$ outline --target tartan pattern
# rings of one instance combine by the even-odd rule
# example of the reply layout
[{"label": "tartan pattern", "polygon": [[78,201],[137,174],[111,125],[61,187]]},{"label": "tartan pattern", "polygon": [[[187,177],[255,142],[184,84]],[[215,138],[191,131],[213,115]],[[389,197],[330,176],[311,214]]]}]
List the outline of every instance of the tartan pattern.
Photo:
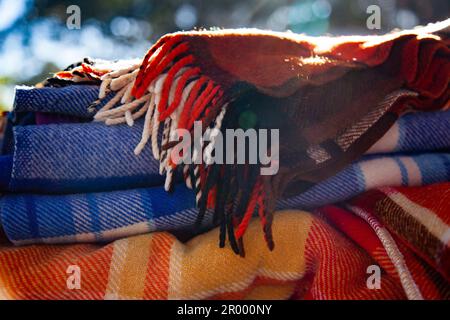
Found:
[{"label": "tartan pattern", "polygon": [[174,193],[169,194],[160,187],[88,194],[58,195],[45,195],[17,194],[4,196],[0,201],[2,225],[9,239],[16,245],[36,243],[101,242],[138,234],[162,230],[166,231],[183,229],[188,230],[193,227],[197,213],[192,192],[181,184]]},{"label": "tartan pattern", "polygon": [[[305,290],[310,286],[308,294],[315,298],[403,298],[402,290],[396,282],[388,276],[383,276],[384,290],[368,290],[365,281],[365,269],[372,261],[365,253],[321,221],[306,213],[298,212],[286,212],[277,214],[274,226],[274,236],[277,240],[277,248],[271,253],[265,246],[258,220],[251,222],[247,236],[255,240],[248,243],[245,260],[235,255],[230,248],[219,249],[216,244],[218,229],[199,236],[183,245],[168,233],[156,233],[123,239],[104,246],[89,245],[61,246],[30,246],[22,248],[1,248],[0,253],[0,282],[3,298],[40,299],[201,299],[209,298],[220,299],[285,299],[295,295],[305,296],[298,288],[303,281]],[[79,265],[81,272],[81,290],[68,290],[66,286],[67,265]],[[324,284],[324,279],[331,276],[347,281]],[[350,260],[352,264],[351,270],[339,267]],[[335,260],[335,268],[328,269],[329,258]],[[19,275],[22,268],[27,268],[27,274]],[[342,288],[342,283],[348,284]]]},{"label": "tartan pattern", "polygon": [[[262,233],[256,220],[251,222],[246,236],[254,240],[247,244],[245,259],[234,254],[230,248],[219,249],[216,244],[219,229],[198,236],[184,244],[168,233],[153,233],[119,240],[102,246],[89,244],[66,246],[52,246],[46,245],[15,248],[3,246],[0,251],[0,295],[4,298],[29,299],[285,299],[406,299],[397,276],[385,258],[386,254],[372,230],[351,215],[345,220],[346,230],[337,231],[328,217],[320,218],[305,212],[293,211],[277,212],[274,223],[274,237],[278,243],[272,252],[265,247]],[[425,298],[434,299],[448,297],[449,284],[443,281],[440,288],[429,285],[431,280],[419,273],[424,268],[411,270]],[[366,268],[374,264],[379,264],[383,271],[381,275],[381,290],[369,289],[366,284],[367,277]],[[68,275],[65,271],[69,265],[79,265],[81,273],[81,290],[68,290],[66,283]],[[354,242],[358,234],[365,234],[366,243],[373,246],[373,250],[366,252],[367,245],[362,247]],[[345,236],[349,229],[354,239]],[[360,230],[351,227],[362,226]]]},{"label": "tartan pattern", "polygon": [[[68,192],[104,191],[113,186],[118,189],[123,186],[129,188],[162,184],[163,178],[158,175],[158,164],[147,149],[137,158],[133,153],[133,144],[139,140],[142,122],[138,121],[132,129],[124,125],[109,127],[98,123],[33,126],[23,126],[15,128],[16,151],[13,158],[14,170],[7,187],[10,191],[55,193]],[[421,112],[403,115],[380,141],[371,148],[370,153],[381,153],[438,150],[450,147],[450,135],[446,134],[446,130],[450,125],[450,110],[439,112]],[[1,167],[4,175],[8,171],[6,167]]]},{"label": "tartan pattern", "polygon": [[421,154],[413,156],[387,155],[367,156],[349,166],[337,174],[315,185],[306,191],[298,195],[283,200],[287,206],[282,208],[296,208],[311,209],[328,204],[344,201],[349,199],[368,190],[383,186],[416,186],[448,181],[450,180],[450,154],[444,153],[431,153],[429,154]]},{"label": "tartan pattern", "polygon": [[[185,175],[186,183],[195,186],[197,204],[201,212],[213,206],[223,225],[222,240],[227,229],[232,238],[234,226],[240,231],[235,235],[239,239],[255,206],[263,206],[262,217],[268,246],[273,247],[270,232],[271,216],[277,199],[286,191],[285,187],[297,182],[305,189],[331,176],[359,157],[385,133],[406,109],[437,110],[446,107],[448,95],[449,50],[446,31],[450,20],[420,28],[373,37],[325,37],[318,39],[290,33],[280,33],[253,29],[185,31],[164,35],[149,50],[140,63],[120,68],[102,69],[94,63],[83,63],[56,74],[54,80],[63,79],[77,81],[89,79],[101,83],[101,88],[116,91],[117,104],[97,112],[95,119],[109,124],[129,122],[145,116],[148,126],[143,132],[143,138],[136,148],[137,152],[147,143],[151,143],[154,154],[161,162],[161,172],[167,172],[165,186],[169,190],[173,182],[171,173],[176,170],[166,158],[174,146],[167,141],[177,127],[190,130],[194,121],[199,120],[206,126],[218,126],[222,131],[239,126],[239,114],[245,109],[260,114],[254,128],[279,127],[282,132],[280,170],[274,180],[259,176],[253,178],[257,168],[240,172],[238,166],[225,164],[226,168],[195,166],[195,174]],[[231,201],[238,201],[237,210],[231,209],[234,222],[227,221],[221,204],[231,205]],[[150,139],[150,128],[164,128],[162,139]],[[112,82],[122,84],[117,89],[109,88]],[[97,100],[102,101],[104,89]],[[215,197],[217,189],[222,191]],[[249,182],[241,185],[240,180]]]},{"label": "tartan pattern", "polygon": [[[174,194],[167,194],[162,187],[105,192],[64,195],[11,194],[0,197],[0,215],[4,229],[10,240],[17,244],[40,243],[63,243],[113,240],[123,237],[154,231],[183,230],[192,230],[198,211],[195,207],[195,195],[183,185],[176,185]],[[424,154],[416,156],[370,156],[351,165],[335,176],[320,183],[303,193],[292,197],[278,200],[277,209],[304,208],[316,208],[322,205],[344,201],[373,188],[384,186],[410,186],[441,182],[450,180],[450,154]],[[211,228],[209,221],[205,221],[204,226]]]},{"label": "tartan pattern", "polygon": [[[202,71],[226,90],[229,83],[244,80],[269,95],[291,96],[278,106],[285,120],[302,123],[290,141],[282,141],[287,146],[297,144],[312,148],[303,150],[310,159],[297,161],[302,172],[289,171],[313,185],[307,192],[291,198],[278,200],[278,208],[315,208],[320,205],[344,201],[365,191],[384,186],[361,196],[342,207],[329,206],[317,210],[315,215],[303,212],[277,212],[272,235],[276,241],[275,250],[271,253],[264,244],[270,234],[262,232],[256,221],[252,221],[244,237],[252,240],[245,247],[245,260],[237,256],[228,248],[217,248],[220,227],[182,243],[169,233],[151,231],[187,231],[196,217],[194,196],[182,187],[171,196],[164,193],[162,187],[143,189],[127,189],[161,183],[152,174],[158,172],[158,163],[149,169],[139,165],[131,150],[138,141],[139,124],[126,136],[121,125],[114,131],[97,123],[14,127],[16,142],[9,191],[27,191],[33,194],[9,194],[0,199],[2,226],[15,244],[115,241],[107,244],[46,245],[15,248],[7,243],[0,245],[0,297],[31,299],[179,299],[232,298],[383,299],[450,299],[449,260],[448,183],[416,188],[401,188],[397,186],[419,186],[450,180],[450,153],[425,153],[449,148],[448,111],[429,115],[411,114],[401,119],[368,153],[414,152],[409,155],[367,156],[324,181],[347,163],[359,156],[387,130],[407,105],[417,109],[430,110],[448,107],[448,40],[430,34],[448,25],[450,20],[422,31],[386,35],[378,44],[367,38],[339,39],[327,52],[321,52],[313,39],[284,39],[280,45],[266,48],[282,48],[281,53],[290,55],[289,41],[298,43],[291,48],[310,47],[306,54],[318,53],[324,65],[317,68],[302,56],[302,78],[296,83],[301,89],[294,96],[284,80],[299,74],[285,65],[275,65],[280,76],[275,79],[263,69],[274,67],[263,61],[273,56],[251,53],[262,43],[279,43],[279,37],[274,34],[241,32],[240,38],[224,31],[198,41],[196,32],[179,35],[190,47]],[[15,113],[33,116],[37,124],[66,121],[66,115],[90,119],[86,101],[99,87],[69,86],[60,88],[28,89],[18,88]],[[233,52],[229,39],[249,48],[238,52],[261,58],[257,63],[261,68],[234,68],[238,63],[226,50]],[[377,263],[382,269],[382,289],[370,290],[367,286],[367,267]],[[77,264],[82,270],[82,290],[67,289],[67,266]],[[208,50],[232,76],[231,82],[218,78],[209,61],[198,59]],[[133,94],[149,88],[140,74],[133,88]],[[44,195],[39,192],[76,192],[69,195]],[[263,220],[265,232],[271,227],[266,216]],[[60,117],[47,117],[40,112],[64,115]],[[9,159],[3,158],[0,167],[8,167]],[[301,109],[296,102],[301,100],[309,102]],[[10,151],[10,129],[5,149]],[[351,57],[357,57],[358,65],[349,62]],[[250,65],[257,62],[251,59],[243,62]],[[163,102],[158,108],[167,113]],[[89,72],[93,68],[80,64]],[[109,97],[99,102],[100,108]],[[363,63],[366,70],[359,70]]]},{"label": "tartan pattern", "polygon": [[398,120],[381,139],[368,150],[368,153],[412,152],[436,150],[444,150],[450,148],[450,136],[447,129],[450,128],[450,110],[445,111],[408,113],[399,118]]},{"label": "tartan pattern", "polygon": [[135,156],[133,152],[134,144],[139,141],[143,123],[139,120],[132,129],[125,126],[106,126],[100,123],[66,124],[56,124],[36,126],[14,126],[15,148],[9,191],[18,192],[57,193],[102,191],[152,186],[162,184],[163,178],[159,174],[159,163],[151,156],[148,148],[139,156]]},{"label": "tartan pattern", "polygon": [[[329,224],[342,233],[349,239],[360,247],[369,255],[374,259],[376,265],[380,266],[386,274],[400,281],[400,277],[411,276],[412,283],[410,283],[424,299],[450,299],[450,282],[430,264],[417,255],[417,251],[404,243],[395,233],[391,233],[395,245],[398,249],[397,256],[390,257],[382,242],[382,239],[378,237],[368,223],[350,211],[334,206],[327,206],[317,210],[316,214],[325,219]],[[376,222],[377,228],[382,229],[386,228],[390,229],[391,225]],[[428,187],[437,190],[445,184],[437,184]],[[370,211],[369,213],[370,219],[375,218]],[[403,263],[406,269],[398,268]],[[412,188],[401,188],[407,190]]]},{"label": "tartan pattern", "polygon": [[403,188],[383,187],[364,194],[354,200],[353,203],[363,208],[379,219],[406,245],[431,265],[450,281],[450,182],[440,184],[411,188]]}]

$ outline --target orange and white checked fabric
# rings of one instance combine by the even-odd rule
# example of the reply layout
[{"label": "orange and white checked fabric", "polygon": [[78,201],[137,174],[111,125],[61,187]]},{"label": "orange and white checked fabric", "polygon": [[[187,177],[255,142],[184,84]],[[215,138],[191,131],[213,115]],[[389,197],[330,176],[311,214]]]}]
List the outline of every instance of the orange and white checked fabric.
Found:
[{"label": "orange and white checked fabric", "polygon": [[[221,249],[217,246],[218,228],[196,237],[184,244],[168,233],[156,233],[127,238],[104,245],[42,245],[22,247],[2,246],[0,252],[0,296],[6,299],[226,299],[281,299],[296,298],[319,299],[386,299],[405,298],[401,285],[395,277],[383,272],[380,290],[369,289],[366,284],[368,266],[377,263],[365,251],[321,219],[305,212],[295,211],[286,211],[275,214],[274,228],[275,248],[272,252],[267,248],[258,220],[251,221],[247,235],[246,258],[235,255],[228,247]],[[78,266],[80,271],[80,289],[68,289],[67,282],[69,275],[66,269],[72,265]]]}]

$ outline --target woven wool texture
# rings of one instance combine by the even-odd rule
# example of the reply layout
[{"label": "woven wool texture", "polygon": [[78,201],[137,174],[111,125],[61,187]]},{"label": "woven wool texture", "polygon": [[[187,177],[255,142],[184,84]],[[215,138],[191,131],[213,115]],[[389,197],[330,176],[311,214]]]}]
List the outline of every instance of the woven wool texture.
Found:
[{"label": "woven wool texture", "polygon": [[[278,215],[274,227],[274,235],[277,239],[277,248],[271,253],[266,247],[257,221],[252,222],[247,235],[254,240],[248,245],[245,259],[235,255],[231,250],[217,248],[218,229],[200,236],[183,245],[168,233],[157,233],[124,239],[105,246],[84,245],[52,247],[3,248],[0,252],[0,279],[4,295],[16,298],[92,298],[96,299],[121,298],[125,299],[212,298],[288,298],[295,293],[303,280],[311,286],[310,293],[317,298],[365,298],[403,298],[401,289],[392,278],[384,277],[386,291],[368,291],[365,282],[365,267],[372,262],[366,254],[322,222],[305,213],[293,212]],[[84,283],[81,290],[66,290],[66,265],[77,264],[89,280]],[[19,274],[24,267],[27,271],[24,279]],[[330,268],[329,260],[335,261]],[[47,277],[51,277],[53,281],[46,281]],[[21,256],[20,266],[16,264]],[[346,262],[347,268],[340,267]],[[326,286],[327,279],[331,282]]]},{"label": "woven wool texture", "polygon": [[56,193],[98,191],[159,185],[164,180],[159,174],[159,164],[148,152],[136,157],[133,152],[133,141],[139,141],[139,129],[143,124],[136,123],[136,130],[131,130],[124,126],[109,127],[99,123],[84,123],[82,124],[63,124],[16,126],[14,130],[15,148],[9,191],[21,192]]},{"label": "woven wool texture", "polygon": [[[0,251],[0,281],[3,297],[29,299],[201,299],[209,298],[220,299],[280,299],[295,298],[318,299],[406,299],[395,271],[378,239],[366,225],[349,213],[342,215],[345,227],[339,232],[327,221],[304,212],[286,211],[277,213],[274,225],[274,236],[277,242],[276,248],[271,253],[265,245],[258,221],[252,222],[246,235],[251,240],[246,248],[245,259],[235,255],[229,248],[219,249],[216,244],[219,230],[215,229],[183,244],[167,233],[155,233],[118,240],[108,245],[32,246],[21,248],[2,247]],[[450,287],[443,282],[436,286],[420,272],[427,268],[409,252],[408,261],[417,268],[411,269],[425,297],[430,299],[448,297]],[[366,286],[367,266],[378,263],[383,269],[381,290],[371,290]],[[79,265],[82,278],[81,290],[68,290],[66,286],[66,267],[73,264]],[[364,235],[364,243],[354,244],[360,235]]]},{"label": "woven wool texture", "polygon": [[[0,198],[0,215],[3,227],[10,240],[17,244],[38,243],[97,242],[154,231],[193,230],[198,212],[195,206],[195,198],[193,192],[182,185],[178,185],[173,193],[168,193],[160,186],[142,189],[135,189],[106,192],[63,195],[15,194],[6,195]],[[372,156],[354,163],[336,175],[316,185],[304,193],[280,199],[277,204],[277,209],[302,208],[312,209],[328,204],[344,201],[374,188],[384,186],[417,186],[449,181],[450,177],[449,167],[450,155],[441,153],[410,156],[396,156],[392,155]],[[204,227],[212,227],[209,221],[204,223]]]},{"label": "woven wool texture", "polygon": [[[52,87],[35,88],[33,87],[17,87],[14,104],[14,110],[17,112],[39,112],[59,114],[69,115],[87,119],[92,118],[94,113],[89,111],[89,105],[95,100],[98,95],[98,86],[94,85],[78,85],[58,88]],[[105,99],[102,103],[106,103],[109,99]]]},{"label": "woven wool texture", "polygon": [[450,128],[450,110],[446,111],[430,112],[418,112],[406,114],[399,119],[380,140],[369,149],[367,153],[416,152],[420,151],[441,150],[450,149],[450,136],[447,129]]},{"label": "woven wool texture", "polygon": [[[108,92],[116,92],[115,98],[122,100],[117,106],[110,105],[99,110],[94,119],[110,124],[126,122],[131,126],[134,120],[145,115],[146,124],[141,141],[134,151],[139,154],[156,128],[162,127],[164,131],[161,139],[150,139],[154,156],[160,160],[162,171],[166,173],[166,189],[173,187],[173,172],[178,168],[170,161],[171,149],[169,138],[176,129],[192,130],[194,121],[201,120],[204,126],[211,125],[222,130],[239,126],[239,115],[243,107],[253,110],[259,117],[255,128],[280,127],[280,171],[274,176],[254,176],[258,166],[243,170],[238,165],[212,166],[191,166],[191,174],[185,174],[186,183],[195,186],[197,204],[202,213],[209,207],[214,207],[223,224],[222,230],[234,235],[234,227],[238,227],[237,238],[241,236],[245,223],[258,206],[261,211],[269,247],[273,246],[270,234],[270,225],[276,202],[292,183],[302,183],[304,190],[332,175],[359,157],[381,138],[398,117],[409,107],[424,110],[445,109],[448,104],[448,76],[450,69],[447,31],[450,20],[425,27],[376,37],[323,37],[315,38],[288,33],[280,33],[249,29],[179,32],[166,35],[152,46],[141,63],[121,70],[102,71],[93,64],[84,64],[56,75],[57,78],[78,79],[84,71],[86,78],[101,74],[100,103]],[[223,208],[237,198],[239,203],[230,213]],[[233,219],[225,218],[232,214]]]},{"label": "woven wool texture", "polygon": [[[11,175],[8,190],[19,192],[41,192],[50,193],[104,191],[108,188],[135,187],[150,186],[160,184],[163,178],[158,176],[159,164],[149,153],[149,147],[137,157],[133,153],[133,146],[138,142],[143,122],[137,122],[131,130],[125,125],[107,126],[97,123],[69,124],[61,125],[18,126],[15,130],[15,141],[16,149],[13,160],[14,170]],[[400,118],[384,137],[369,150],[370,153],[413,152],[438,150],[450,147],[450,137],[445,131],[450,125],[450,111],[424,113],[422,112],[408,114]]]},{"label": "woven wool texture", "polygon": [[[1,179],[9,182],[0,184],[10,191],[49,193],[79,192],[71,195],[8,194],[1,198],[0,214],[3,226],[12,242],[18,244],[42,242],[59,243],[113,240],[125,236],[129,236],[157,230],[161,231],[191,229],[197,214],[194,195],[180,185],[173,195],[165,194],[161,186],[163,178],[159,176],[157,162],[147,152],[137,157],[132,154],[132,141],[138,141],[142,124],[138,122],[131,130],[124,125],[111,127],[96,123],[53,125],[21,126],[15,127],[16,150],[10,163],[0,157]],[[446,134],[449,123],[450,111],[410,113],[402,117],[370,151],[370,153],[387,152],[385,155],[368,156],[350,165],[340,172],[302,193],[280,199],[277,204],[278,209],[300,208],[309,209],[346,200],[370,189],[381,186],[406,186],[423,185],[449,180],[448,169],[449,157],[447,153],[418,153],[422,151],[438,151],[450,147],[450,135]],[[413,156],[395,155],[399,152],[414,152]],[[129,189],[138,186],[160,186],[146,189]],[[109,192],[104,191],[123,187],[128,190]]]},{"label": "woven wool texture", "polygon": [[403,244],[411,248],[450,281],[450,183],[412,188],[396,188],[384,187],[367,193],[355,199],[353,203],[365,209],[377,218],[402,240]]},{"label": "woven wool texture", "polygon": [[[449,86],[450,75],[449,20],[425,27],[373,37],[314,37],[249,29],[178,32],[161,37],[142,60],[109,62],[84,59],[43,82],[40,88],[18,87],[13,112],[0,118],[0,137],[4,140],[0,157],[0,298],[17,299],[450,299],[450,131]],[[170,160],[175,141],[169,141],[175,129],[192,129],[194,119],[222,131],[240,126],[241,115],[250,112],[256,116],[255,129],[280,128],[280,171],[275,176],[259,176],[260,165],[193,165],[176,168]],[[81,289],[68,289],[69,266],[80,267]],[[381,289],[368,286],[369,268],[381,268]]]}]

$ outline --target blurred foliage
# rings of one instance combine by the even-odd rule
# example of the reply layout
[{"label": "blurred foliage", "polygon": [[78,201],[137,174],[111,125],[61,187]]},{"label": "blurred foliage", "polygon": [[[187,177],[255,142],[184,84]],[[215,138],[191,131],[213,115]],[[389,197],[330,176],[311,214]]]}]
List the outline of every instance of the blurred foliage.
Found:
[{"label": "blurred foliage", "polygon": [[[155,39],[165,33],[178,30],[174,17],[177,10],[184,4],[188,4],[196,8],[197,16],[196,27],[237,27],[254,26],[267,27],[266,23],[272,13],[277,9],[284,6],[291,6],[305,2],[312,2],[308,0],[248,0],[244,1],[236,0],[193,0],[189,1],[173,0],[80,0],[76,1],[70,0],[36,0],[34,8],[27,19],[54,17],[64,21],[66,17],[66,9],[69,5],[76,4],[82,9],[83,19],[95,19],[105,25],[105,32],[109,33],[107,26],[116,16],[132,17],[139,20],[151,21],[153,29],[152,37]],[[333,13],[330,17],[330,26],[331,30],[346,27],[363,30],[367,16],[363,10],[372,4],[379,4],[383,11],[383,28],[385,32],[397,26],[395,13],[400,10],[405,9],[415,14],[418,23],[422,24],[447,18],[450,10],[450,2],[446,0],[331,0],[327,1],[332,7]]]},{"label": "blurred foliage", "polygon": [[[105,35],[114,36],[123,41],[141,40],[133,35],[118,36],[111,33],[111,23],[118,17],[129,17],[135,22],[147,22],[151,24],[151,32],[145,34],[145,38],[154,41],[163,34],[181,29],[176,23],[177,10],[187,5],[195,9],[195,23],[192,27],[202,28],[217,27],[253,27],[267,28],[271,26],[268,22],[270,18],[278,9],[289,6],[293,7],[306,2],[314,2],[309,0],[194,0],[188,1],[174,0],[42,0],[35,0],[25,18],[18,24],[23,24],[35,20],[53,18],[63,24],[67,17],[66,8],[71,5],[76,4],[81,8],[83,22],[95,22],[100,26]],[[354,32],[367,33],[365,26],[365,21],[367,17],[365,10],[370,4],[379,4],[383,11],[381,32],[386,32],[396,27],[400,27],[396,13],[402,10],[413,14],[418,24],[422,24],[447,18],[450,10],[450,2],[446,0],[325,0],[332,8],[332,13],[328,20],[329,24],[326,31],[331,31],[335,33],[349,33]],[[284,29],[296,29],[295,23],[290,23],[291,16],[286,17],[286,25]],[[309,31],[298,28],[298,32]],[[309,29],[314,31],[314,26]],[[300,15],[302,11],[300,7]],[[308,25],[304,26],[308,29]]]}]

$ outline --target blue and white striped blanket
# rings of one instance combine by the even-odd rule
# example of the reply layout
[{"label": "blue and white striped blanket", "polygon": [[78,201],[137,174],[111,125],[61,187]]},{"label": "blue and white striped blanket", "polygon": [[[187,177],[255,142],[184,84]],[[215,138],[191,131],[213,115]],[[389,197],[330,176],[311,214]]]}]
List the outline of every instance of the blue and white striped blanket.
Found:
[{"label": "blue and white striped blanket", "polygon": [[450,149],[450,110],[445,111],[427,112],[418,112],[406,114],[401,117],[376,144],[371,147],[368,153],[382,153],[405,152],[432,151]]},{"label": "blue and white striped blanket", "polygon": [[[193,193],[180,184],[172,195],[167,193],[160,187],[117,191],[111,192],[65,195],[10,194],[0,198],[0,212],[3,226],[8,237],[16,244],[33,243],[37,242],[58,243],[113,240],[121,237],[159,230],[183,230],[192,227],[197,215]],[[301,195],[278,201],[278,209],[297,208],[314,208],[327,204],[343,201],[370,189],[381,186],[410,186],[435,183],[450,180],[450,154],[437,153],[412,156],[369,156],[351,165],[336,175],[320,183]]]}]

